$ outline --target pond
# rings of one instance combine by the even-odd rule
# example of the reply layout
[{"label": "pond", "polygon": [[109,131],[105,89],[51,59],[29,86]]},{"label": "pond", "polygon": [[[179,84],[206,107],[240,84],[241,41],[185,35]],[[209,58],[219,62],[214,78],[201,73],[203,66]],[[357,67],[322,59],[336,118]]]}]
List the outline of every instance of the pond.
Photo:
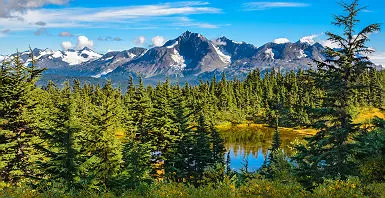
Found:
[{"label": "pond", "polygon": [[[242,125],[230,126],[218,126],[218,129],[221,135],[225,142],[226,150],[230,152],[231,165],[231,169],[238,171],[243,168],[246,160],[248,161],[248,171],[254,171],[258,169],[262,166],[265,159],[271,146],[273,138],[274,133],[274,129],[261,125],[251,124],[253,125],[241,124]],[[293,152],[292,144],[291,143],[296,140],[300,140],[306,136],[310,136],[315,132],[310,130],[303,130],[299,131],[291,129],[280,129],[281,145],[282,148],[285,153],[290,154]]]}]

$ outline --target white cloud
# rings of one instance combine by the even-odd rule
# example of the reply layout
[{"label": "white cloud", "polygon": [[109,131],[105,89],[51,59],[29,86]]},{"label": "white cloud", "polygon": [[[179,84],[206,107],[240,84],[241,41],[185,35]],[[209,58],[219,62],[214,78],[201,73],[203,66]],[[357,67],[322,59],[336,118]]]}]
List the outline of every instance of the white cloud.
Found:
[{"label": "white cloud", "polygon": [[144,45],[144,44],[146,40],[147,39],[143,36],[139,36],[139,37],[135,39],[134,43],[137,45]]},{"label": "white cloud", "polygon": [[251,2],[243,4],[243,6],[246,11],[250,11],[263,10],[277,8],[284,8],[303,7],[307,7],[311,5],[309,4],[302,3],[296,2]]},{"label": "white cloud", "polygon": [[90,40],[85,36],[79,36],[78,38],[78,42],[76,48],[76,49],[80,49],[79,50],[84,48],[85,47],[92,48],[94,46],[94,42],[91,40]]},{"label": "white cloud", "polygon": [[156,36],[152,38],[152,41],[153,45],[157,47],[160,46],[164,45],[165,41],[164,37],[160,36]]},{"label": "white cloud", "polygon": [[[37,28],[33,25],[38,21],[43,21],[46,23],[45,28],[63,28],[86,27],[97,28],[101,27],[106,28],[146,28],[146,26],[152,26],[154,25],[153,21],[158,20],[157,24],[162,23],[169,25],[179,26],[182,24],[173,24],[178,16],[184,16],[200,14],[211,14],[220,13],[223,11],[217,8],[206,6],[208,4],[204,2],[184,2],[180,3],[169,3],[148,5],[138,6],[118,7],[90,8],[83,8],[79,7],[73,8],[55,8],[46,9],[44,8],[30,9],[22,11],[12,11],[9,18],[0,18],[0,28],[7,28],[18,31],[23,30]],[[195,22],[195,26],[200,26],[206,28],[215,28],[215,25],[202,22]]]},{"label": "white cloud", "polygon": [[376,52],[370,55],[369,56],[370,60],[376,64],[384,66],[382,67],[385,68],[385,52]]},{"label": "white cloud", "polygon": [[23,12],[31,8],[36,8],[51,4],[58,5],[63,5],[69,2],[69,0],[0,0],[0,17],[6,18],[11,17],[13,12]]},{"label": "white cloud", "polygon": [[61,45],[63,49],[63,50],[67,50],[71,48],[72,47],[72,43],[68,41],[64,41],[64,43],[63,41]]},{"label": "white cloud", "polygon": [[290,40],[286,38],[278,38],[273,41],[273,42],[277,44],[282,44],[291,42],[290,41]]},{"label": "white cloud", "polygon": [[313,45],[317,42],[313,40],[319,36],[320,35],[309,35],[311,36],[306,36],[300,39],[300,42],[303,43],[307,43],[311,45]]}]

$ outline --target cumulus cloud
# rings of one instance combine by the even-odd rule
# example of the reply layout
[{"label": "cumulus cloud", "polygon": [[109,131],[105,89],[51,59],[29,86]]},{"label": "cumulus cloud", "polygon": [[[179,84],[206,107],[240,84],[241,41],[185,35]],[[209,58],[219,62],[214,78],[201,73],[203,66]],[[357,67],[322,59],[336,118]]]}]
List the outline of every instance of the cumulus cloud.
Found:
[{"label": "cumulus cloud", "polygon": [[63,49],[63,50],[67,50],[71,48],[72,47],[72,43],[68,41],[64,41],[64,43],[63,41],[61,45]]},{"label": "cumulus cloud", "polygon": [[40,26],[45,26],[46,24],[46,23],[42,21],[39,21],[34,24]]},{"label": "cumulus cloud", "polygon": [[147,39],[143,36],[140,36],[134,40],[134,43],[137,45],[144,45],[146,40]]},{"label": "cumulus cloud", "polygon": [[288,8],[303,7],[307,7],[311,5],[303,3],[295,2],[251,2],[243,4],[244,10],[249,11],[263,10],[277,8]]},{"label": "cumulus cloud", "polygon": [[73,37],[73,34],[69,32],[62,32],[58,34],[60,35],[58,36],[63,37]]},{"label": "cumulus cloud", "polygon": [[90,40],[85,36],[79,36],[78,39],[77,46],[76,44],[76,49],[80,49],[78,50],[85,48],[85,47],[92,48],[94,46],[94,42],[91,40]]},{"label": "cumulus cloud", "polygon": [[153,46],[157,46],[156,47],[164,45],[165,41],[165,38],[161,36],[156,36],[152,38],[152,39]]},{"label": "cumulus cloud", "polygon": [[317,42],[313,40],[319,36],[320,35],[309,35],[311,36],[306,36],[300,39],[300,42],[303,43],[307,43],[311,45],[313,45]]},{"label": "cumulus cloud", "polygon": [[281,44],[288,43],[291,41],[287,38],[278,38],[273,41],[273,42],[277,44]]},{"label": "cumulus cloud", "polygon": [[63,5],[69,2],[69,0],[0,0],[0,17],[3,18],[14,17],[10,15],[14,12],[23,12],[31,8],[37,8],[42,7],[42,6],[51,4],[58,5]]},{"label": "cumulus cloud", "polygon": [[36,36],[47,35],[48,35],[48,32],[46,28],[41,28],[37,29],[34,33]]}]

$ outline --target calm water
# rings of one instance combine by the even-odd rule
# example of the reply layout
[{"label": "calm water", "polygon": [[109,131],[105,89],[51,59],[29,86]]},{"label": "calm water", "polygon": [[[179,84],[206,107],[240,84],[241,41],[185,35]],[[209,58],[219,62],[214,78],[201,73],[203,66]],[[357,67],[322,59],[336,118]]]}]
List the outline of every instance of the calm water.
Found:
[{"label": "calm water", "polygon": [[[231,127],[224,129],[219,129],[221,135],[225,142],[226,150],[230,151],[231,165],[232,170],[239,170],[244,167],[245,159],[249,160],[248,161],[249,171],[255,171],[261,167],[267,155],[268,151],[271,146],[274,133],[274,129],[270,128],[253,125],[254,126],[237,126]],[[291,130],[280,130],[281,138],[282,149],[287,153],[292,153],[291,144],[295,139],[302,139],[304,135],[299,134]]]}]

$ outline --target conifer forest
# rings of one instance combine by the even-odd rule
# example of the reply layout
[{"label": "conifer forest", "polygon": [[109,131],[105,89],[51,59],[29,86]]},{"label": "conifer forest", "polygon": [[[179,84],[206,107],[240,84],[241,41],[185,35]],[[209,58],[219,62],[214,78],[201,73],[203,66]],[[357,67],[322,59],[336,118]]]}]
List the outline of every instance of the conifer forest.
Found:
[{"label": "conifer forest", "polygon": [[[33,53],[30,54],[31,64],[25,65],[17,54],[9,61],[2,61],[0,72],[0,197],[385,197],[385,71],[376,69],[367,56],[374,51],[368,45],[371,34],[380,31],[380,24],[375,23],[362,27],[358,15],[362,10],[358,1],[341,4],[342,15],[336,15],[332,24],[342,33],[325,32],[330,42],[341,44],[339,49],[326,48],[324,52],[327,59],[313,61],[316,66],[309,70],[282,71],[278,68],[250,71],[245,78],[231,78],[225,73],[213,76],[210,80],[201,80],[198,84],[180,83],[169,80],[160,81],[155,85],[146,84],[140,74],[138,78],[131,76],[124,87],[117,87],[110,81],[104,84],[87,83],[80,80],[68,81],[62,84],[49,83],[43,86],[36,85],[46,69],[35,66]],[[226,146],[226,132],[222,129],[224,124],[232,128],[263,126],[274,132],[261,168],[251,170],[246,159],[240,169],[231,168],[232,157]],[[286,129],[314,131],[291,143],[291,151],[283,150],[282,139]],[[232,130],[242,136],[243,131]]]}]

